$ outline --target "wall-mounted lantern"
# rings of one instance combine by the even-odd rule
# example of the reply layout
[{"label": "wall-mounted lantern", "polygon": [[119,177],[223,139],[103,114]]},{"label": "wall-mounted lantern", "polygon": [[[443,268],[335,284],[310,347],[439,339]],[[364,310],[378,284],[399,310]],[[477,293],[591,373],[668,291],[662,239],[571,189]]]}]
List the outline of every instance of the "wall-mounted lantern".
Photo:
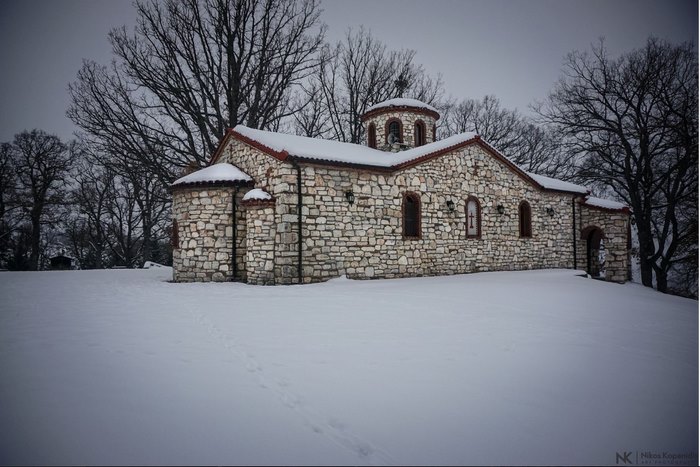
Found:
[{"label": "wall-mounted lantern", "polygon": [[345,194],[346,199],[348,202],[348,203],[352,205],[353,204],[355,200],[355,196],[353,192],[351,191],[346,191]]},{"label": "wall-mounted lantern", "polygon": [[450,200],[447,200],[446,203],[447,207],[450,212],[454,212],[455,208],[455,204],[454,201]]},{"label": "wall-mounted lantern", "polygon": [[555,210],[551,207],[547,207],[546,209],[546,213],[551,217],[553,217],[555,214]]},{"label": "wall-mounted lantern", "polygon": [[504,206],[502,204],[498,204],[500,205],[497,205],[497,210],[499,214],[504,214],[505,210]]}]

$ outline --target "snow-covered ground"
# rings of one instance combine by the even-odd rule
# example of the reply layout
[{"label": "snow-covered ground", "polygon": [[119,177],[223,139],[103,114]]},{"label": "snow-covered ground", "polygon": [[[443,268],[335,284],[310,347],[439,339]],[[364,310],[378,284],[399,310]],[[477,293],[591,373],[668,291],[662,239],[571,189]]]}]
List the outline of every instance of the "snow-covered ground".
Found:
[{"label": "snow-covered ground", "polygon": [[631,284],[619,285],[582,278],[567,270],[486,273],[447,277],[373,281],[334,280],[327,283],[302,286],[258,287],[239,284],[170,284],[171,269],[0,273],[0,464],[614,464],[617,454],[648,452],[682,454],[698,450],[698,303]]}]

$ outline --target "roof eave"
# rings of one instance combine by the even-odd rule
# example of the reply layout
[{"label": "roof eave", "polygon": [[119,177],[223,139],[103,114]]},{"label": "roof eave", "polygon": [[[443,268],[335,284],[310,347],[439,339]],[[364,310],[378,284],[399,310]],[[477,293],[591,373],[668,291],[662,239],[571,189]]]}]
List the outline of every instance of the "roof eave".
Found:
[{"label": "roof eave", "polygon": [[228,128],[225,133],[223,139],[222,137],[216,149],[209,162],[209,165],[212,165],[216,163],[220,157],[225,147],[228,140],[233,133],[233,128]]},{"label": "roof eave", "polygon": [[[497,159],[503,163],[517,175],[521,177],[525,181],[531,184],[542,191],[550,191],[532,177],[531,177],[523,170],[511,161],[508,158],[477,135],[474,139],[476,140],[475,142]],[[550,190],[553,191],[560,191],[558,190]]]},{"label": "roof eave", "polygon": [[289,154],[286,161],[293,162],[291,161],[301,162],[307,164],[325,166],[340,167],[361,170],[366,170],[378,172],[394,172],[395,170],[393,166],[386,166],[388,167],[367,164],[351,163],[353,162],[336,161],[325,159],[319,159],[293,155]]},{"label": "roof eave", "polygon": [[286,161],[290,154],[286,151],[278,151],[271,148],[239,132],[234,129],[230,130],[230,134],[237,139],[281,161]]},{"label": "roof eave", "polygon": [[542,191],[583,195],[588,194],[577,191],[573,191],[557,189],[550,189],[543,186],[485,141],[478,135],[466,140],[399,164],[385,167],[381,166],[312,158],[290,154],[286,151],[277,151],[233,129],[229,129],[213,158],[212,163],[216,162],[222,152],[226,142],[231,136],[281,161],[296,161],[315,165],[351,168],[361,170],[369,170],[377,172],[394,172],[418,165],[439,156],[472,144],[477,144],[508,167],[525,181]]},{"label": "roof eave", "polygon": [[388,106],[386,107],[382,107],[365,112],[364,114],[360,116],[361,121],[363,122],[372,117],[375,116],[390,112],[399,111],[410,111],[416,113],[423,114],[431,117],[437,120],[440,118],[440,114],[436,111],[422,107],[408,106]]},{"label": "roof eave", "polygon": [[571,194],[579,196],[586,196],[590,194],[590,191],[588,190],[584,192],[575,190],[572,190],[560,189],[544,187],[543,185],[539,185],[543,191],[557,193],[562,193]]},{"label": "roof eave", "polygon": [[214,181],[207,181],[189,182],[170,185],[169,189],[171,192],[182,189],[201,188],[215,188],[238,187],[254,186],[254,180],[218,180]]},{"label": "roof eave", "polygon": [[587,208],[608,212],[622,213],[631,214],[631,209],[627,206],[625,206],[621,208],[611,208],[599,206],[588,204],[584,201],[580,203],[582,204]]}]

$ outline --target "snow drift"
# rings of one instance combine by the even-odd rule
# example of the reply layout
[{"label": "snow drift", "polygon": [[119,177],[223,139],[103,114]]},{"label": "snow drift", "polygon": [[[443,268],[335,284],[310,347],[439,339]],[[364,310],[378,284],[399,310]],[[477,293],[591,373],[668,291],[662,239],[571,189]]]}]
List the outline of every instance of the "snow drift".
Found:
[{"label": "snow drift", "polygon": [[167,282],[172,270],[164,267],[142,270],[0,273],[0,428],[0,462],[10,464],[614,464],[617,453],[669,452],[679,455],[698,448],[698,302],[661,294],[634,284],[619,285],[582,278],[569,270],[523,271],[378,281],[335,280],[321,284],[267,288],[230,283],[176,284]]}]

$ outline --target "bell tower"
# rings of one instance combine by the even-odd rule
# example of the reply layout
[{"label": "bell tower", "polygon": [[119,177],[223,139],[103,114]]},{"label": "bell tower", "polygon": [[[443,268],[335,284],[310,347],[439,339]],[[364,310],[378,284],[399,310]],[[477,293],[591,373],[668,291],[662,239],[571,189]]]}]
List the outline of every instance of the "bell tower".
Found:
[{"label": "bell tower", "polygon": [[437,110],[431,106],[415,99],[401,98],[395,98],[371,106],[361,118],[366,128],[367,146],[386,151],[397,152],[435,142],[435,125],[440,116]]}]

